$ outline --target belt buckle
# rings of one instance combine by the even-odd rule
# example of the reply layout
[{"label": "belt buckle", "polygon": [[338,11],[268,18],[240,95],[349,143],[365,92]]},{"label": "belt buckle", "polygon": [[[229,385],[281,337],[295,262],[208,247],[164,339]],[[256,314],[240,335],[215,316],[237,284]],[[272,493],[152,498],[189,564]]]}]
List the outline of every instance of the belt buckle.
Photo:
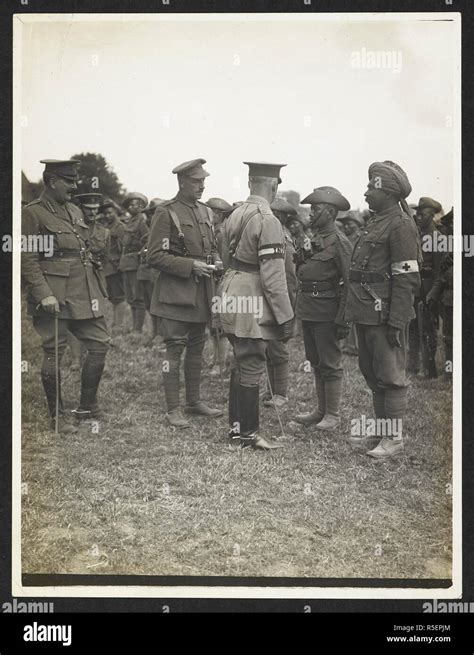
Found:
[{"label": "belt buckle", "polygon": [[317,297],[319,295],[319,291],[315,290],[313,285],[313,290],[311,294],[313,298],[314,297]]},{"label": "belt buckle", "polygon": [[81,250],[80,253],[80,258],[82,263],[86,263],[87,261],[87,252],[85,250]]}]

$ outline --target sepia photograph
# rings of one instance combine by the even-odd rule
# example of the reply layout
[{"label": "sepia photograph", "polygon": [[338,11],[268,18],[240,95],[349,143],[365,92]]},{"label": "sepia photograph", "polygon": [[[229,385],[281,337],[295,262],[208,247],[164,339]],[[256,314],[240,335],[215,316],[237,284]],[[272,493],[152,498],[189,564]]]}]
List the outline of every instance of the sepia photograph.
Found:
[{"label": "sepia photograph", "polygon": [[13,252],[13,397],[13,562],[15,595],[134,595],[265,596],[398,598],[451,597],[461,594],[461,257],[474,255],[474,243],[460,235],[461,163],[460,14],[446,13],[223,14],[18,14],[14,15],[14,70],[13,235],[3,237],[3,250]]}]

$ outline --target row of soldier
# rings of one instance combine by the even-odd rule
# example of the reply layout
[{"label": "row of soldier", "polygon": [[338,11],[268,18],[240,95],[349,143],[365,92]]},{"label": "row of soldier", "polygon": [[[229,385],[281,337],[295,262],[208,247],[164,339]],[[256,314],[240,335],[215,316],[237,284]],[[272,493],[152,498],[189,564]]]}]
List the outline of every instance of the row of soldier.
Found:
[{"label": "row of soldier", "polygon": [[[59,362],[66,347],[68,330],[83,343],[87,352],[82,368],[80,405],[72,414],[77,419],[98,416],[97,393],[109,340],[103,309],[105,296],[114,304],[114,328],[120,328],[125,298],[131,306],[134,334],[141,333],[147,309],[152,319],[152,340],[159,332],[165,344],[167,366],[163,374],[168,423],[176,428],[189,428],[180,403],[180,371],[183,351],[186,398],[185,413],[216,417],[223,413],[201,400],[200,386],[206,327],[210,327],[215,345],[215,360],[224,361],[227,339],[234,351],[229,394],[229,437],[244,446],[270,450],[281,445],[259,431],[260,382],[266,373],[270,395],[263,401],[279,409],[288,402],[288,341],[296,332],[295,317],[301,320],[306,358],[314,370],[317,402],[314,411],[294,417],[318,431],[334,431],[340,424],[343,338],[348,352],[359,353],[360,368],[372,392],[375,417],[397,421],[405,415],[407,394],[406,357],[410,334],[412,370],[417,369],[414,324],[421,277],[424,285],[422,297],[433,311],[438,300],[442,306],[447,360],[452,339],[452,259],[441,262],[421,252],[419,231],[434,230],[432,218],[440,208],[434,200],[423,197],[416,209],[416,224],[405,199],[412,190],[405,173],[393,162],[377,162],[370,167],[366,197],[370,212],[367,224],[335,187],[317,187],[301,202],[311,206],[309,227],[286,200],[276,197],[282,165],[248,162],[250,197],[232,206],[219,198],[200,203],[207,175],[201,158],[177,166],[178,193],[172,200],[148,200],[142,193],[129,193],[124,201],[127,218],[121,221],[116,204],[95,194],[75,194],[78,206],[72,203],[77,180],[77,161],[45,160],[44,193],[24,209],[23,234],[54,235],[54,255],[48,258],[39,253],[23,253],[22,268],[34,324],[43,341],[42,381],[55,427],[66,434],[77,429],[62,408],[60,389]],[[350,437],[352,444],[363,446],[372,457],[387,458],[403,450],[403,437],[382,437],[373,443],[366,437]],[[259,306],[243,308],[227,301],[254,298]],[[442,221],[452,233],[452,212]],[[216,296],[222,300],[217,313],[212,309]]]}]

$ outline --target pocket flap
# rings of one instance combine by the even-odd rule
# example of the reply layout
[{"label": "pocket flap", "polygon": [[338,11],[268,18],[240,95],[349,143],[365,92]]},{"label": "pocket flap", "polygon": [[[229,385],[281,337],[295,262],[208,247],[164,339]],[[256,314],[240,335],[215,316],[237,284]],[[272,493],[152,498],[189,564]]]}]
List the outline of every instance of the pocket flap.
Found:
[{"label": "pocket flap", "polygon": [[70,231],[66,229],[62,229],[62,227],[61,226],[51,225],[44,225],[45,229],[49,232],[56,234],[66,233],[70,233]]},{"label": "pocket flap", "polygon": [[334,258],[335,256],[335,251],[331,250],[323,250],[312,255],[311,259],[319,261],[326,261]]},{"label": "pocket flap", "polygon": [[42,260],[40,266],[41,266],[41,270],[45,275],[58,276],[68,277],[70,273],[70,262],[62,261],[52,261]]}]

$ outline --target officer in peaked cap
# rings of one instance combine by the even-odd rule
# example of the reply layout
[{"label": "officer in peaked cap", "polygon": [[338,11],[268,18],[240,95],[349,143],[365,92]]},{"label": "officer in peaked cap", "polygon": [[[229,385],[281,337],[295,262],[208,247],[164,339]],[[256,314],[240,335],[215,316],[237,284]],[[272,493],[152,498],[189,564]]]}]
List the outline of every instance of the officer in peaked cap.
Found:
[{"label": "officer in peaked cap", "polygon": [[306,357],[311,363],[314,372],[318,405],[311,413],[297,415],[296,420],[306,425],[314,424],[317,430],[334,431],[340,423],[339,409],[342,387],[342,354],[340,340],[346,337],[350,327],[344,319],[344,312],[352,246],[346,236],[336,229],[335,222],[339,211],[346,211],[351,207],[346,198],[335,187],[323,186],[315,189],[301,203],[311,205],[310,222],[314,235],[304,249],[302,256],[298,256],[298,270],[299,292],[296,309],[297,316],[302,322]]},{"label": "officer in peaked cap", "polygon": [[[149,266],[146,260],[147,256],[147,242],[142,248],[140,252],[140,265],[137,271],[137,280],[139,280],[143,289],[143,297],[146,310],[150,313],[152,326],[151,335],[146,345],[152,346],[155,338],[158,334],[158,317],[150,312],[154,287],[159,274],[158,270]],[[165,199],[153,198],[143,212],[146,218],[148,228],[150,228],[153,217],[158,206],[165,202]]]},{"label": "officer in peaked cap", "polygon": [[179,189],[176,196],[157,207],[152,223],[148,244],[147,263],[161,272],[155,285],[150,312],[160,318],[160,331],[166,346],[167,369],[163,368],[163,375],[167,409],[166,418],[171,425],[180,428],[191,427],[180,409],[179,384],[182,352],[186,350],[184,361],[184,371],[186,394],[185,413],[214,417],[220,416],[222,411],[210,407],[201,399],[200,392],[202,356],[206,338],[206,326],[211,320],[211,306],[215,292],[213,275],[218,255],[212,228],[212,212],[206,205],[199,201],[205,188],[204,180],[209,174],[203,167],[205,159],[195,159],[176,166],[172,172],[177,175]]},{"label": "officer in peaked cap", "polygon": [[[362,232],[353,252],[349,280],[345,317],[357,325],[359,349],[359,367],[372,393],[374,411],[377,419],[385,419],[384,426],[389,421],[398,421],[391,426],[395,428],[404,417],[407,405],[406,354],[406,334],[409,321],[415,316],[413,302],[420,285],[419,267],[420,247],[418,234],[406,201],[411,191],[411,185],[405,172],[397,163],[388,160],[371,164],[368,171],[369,180],[365,194],[369,208],[373,213]],[[366,453],[371,457],[385,459],[403,451],[403,437],[394,430],[391,436],[378,433],[379,443]],[[367,448],[370,438],[350,436],[350,442]]]},{"label": "officer in peaked cap", "polygon": [[[289,357],[288,341],[274,339],[269,341],[266,353],[268,378],[268,383],[270,387],[264,395],[263,405],[270,407],[274,406],[283,407],[288,403]],[[279,220],[282,226],[285,239],[285,269],[287,286],[292,308],[295,309],[298,283],[296,275],[295,257],[296,249],[294,240],[287,227],[288,223],[297,213],[296,209],[285,198],[275,198],[270,207],[274,216]]]},{"label": "officer in peaked cap", "polygon": [[[41,338],[44,355],[41,371],[41,376],[53,426],[56,418],[56,400],[59,399],[58,426],[61,433],[77,432],[77,427],[66,417],[62,405],[60,379],[58,389],[56,385],[56,371],[67,344],[68,330],[84,343],[87,353],[82,369],[80,403],[73,415],[78,418],[88,418],[98,414],[97,393],[105,362],[109,341],[109,336],[104,317],[104,301],[106,293],[91,256],[89,245],[89,230],[81,211],[70,199],[77,188],[78,175],[77,170],[78,160],[49,160],[41,160],[46,165],[43,173],[44,189],[39,198],[23,208],[22,217],[22,233],[27,236],[46,237],[53,240],[53,251],[51,256],[45,256],[44,252],[23,252],[21,258],[23,279],[27,288],[29,314],[33,316],[33,324]],[[55,316],[58,320],[57,344],[55,336]],[[56,362],[56,346],[60,360]]]},{"label": "officer in peaked cap", "polygon": [[[294,314],[287,288],[285,268],[285,238],[282,226],[271,210],[270,204],[274,201],[280,179],[280,169],[285,165],[257,162],[243,162],[249,166],[249,182],[250,194],[246,201],[234,211],[224,224],[223,233],[223,261],[226,272],[222,281],[220,316],[223,328],[234,349],[235,367],[232,371],[229,395],[229,436],[239,440],[242,446],[250,445],[255,448],[267,450],[281,445],[259,434],[259,382],[265,370],[267,341],[273,339],[287,339],[293,334]],[[252,299],[254,306],[242,305],[242,299]]]},{"label": "officer in peaked cap", "polygon": [[130,217],[124,226],[123,247],[120,263],[120,269],[123,273],[124,279],[124,286],[126,298],[131,308],[133,321],[132,332],[135,337],[139,336],[142,331],[146,314],[143,285],[137,277],[137,272],[140,266],[140,252],[148,240],[149,231],[145,216],[143,212],[148,204],[148,200],[146,196],[138,192],[130,192],[125,197],[122,204],[130,215]]},{"label": "officer in peaked cap", "polygon": [[78,202],[79,205],[83,211],[84,217],[87,223],[91,222],[95,219],[98,214],[99,210],[102,200],[102,194],[96,193],[84,193],[80,194],[76,194],[73,199]]},{"label": "officer in peaked cap", "polygon": [[[416,207],[415,220],[419,233],[422,246],[427,243],[427,247],[422,247],[422,261],[420,269],[421,283],[423,287],[425,297],[429,293],[438,274],[443,257],[443,253],[434,248],[433,244],[438,241],[440,233],[436,228],[434,221],[434,216],[443,210],[440,203],[430,197],[421,197]],[[407,371],[413,374],[418,374],[420,367],[420,326],[423,330],[422,341],[426,343],[429,326],[425,323],[419,326],[419,311],[416,317],[411,320],[409,325],[408,358]],[[423,352],[422,362],[425,375],[427,375],[429,367],[428,356],[425,348]],[[414,300],[415,312],[422,299],[418,294]],[[436,311],[433,317],[436,324],[438,319]],[[437,335],[437,329],[433,329],[432,334]],[[436,342],[433,349],[436,350]]]}]

